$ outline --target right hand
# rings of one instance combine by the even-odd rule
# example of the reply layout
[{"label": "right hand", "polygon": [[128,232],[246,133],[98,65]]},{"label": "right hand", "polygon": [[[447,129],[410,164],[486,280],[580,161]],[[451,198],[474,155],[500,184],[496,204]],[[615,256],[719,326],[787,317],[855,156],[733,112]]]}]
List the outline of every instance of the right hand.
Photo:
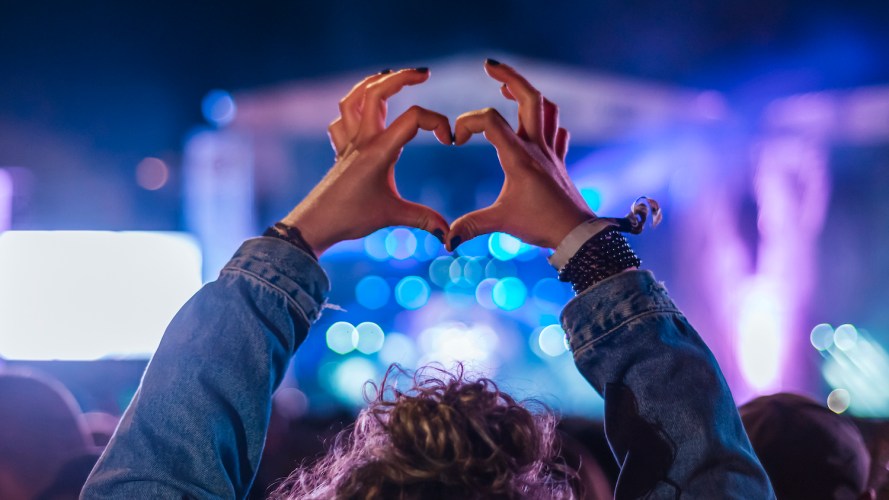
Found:
[{"label": "right hand", "polygon": [[570,133],[558,124],[558,107],[548,100],[523,77],[511,67],[488,59],[484,69],[492,78],[503,83],[501,91],[505,97],[518,102],[519,128],[516,132],[495,109],[489,108],[462,114],[455,122],[456,145],[463,145],[473,134],[480,133],[495,147],[505,176],[503,187],[496,201],[488,207],[467,214],[452,222],[448,236],[448,249],[452,251],[461,243],[480,235],[497,231],[506,232],[528,243],[554,249],[570,231],[583,222],[596,217],[568,176],[565,163]]}]

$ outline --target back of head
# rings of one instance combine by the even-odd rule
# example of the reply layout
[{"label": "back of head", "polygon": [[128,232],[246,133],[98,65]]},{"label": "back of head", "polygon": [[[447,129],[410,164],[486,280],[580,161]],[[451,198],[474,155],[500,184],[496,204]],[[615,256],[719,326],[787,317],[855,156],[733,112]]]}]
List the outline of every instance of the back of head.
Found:
[{"label": "back of head", "polygon": [[406,390],[397,389],[396,378],[406,373],[394,365],[389,370],[366,408],[359,415],[353,427],[342,432],[324,458],[312,466],[297,469],[276,491],[277,497],[362,499],[367,498],[431,499],[520,498],[570,498],[572,494],[568,480],[574,473],[558,458],[554,415],[543,407],[543,411],[532,413],[527,402],[517,402],[487,378],[468,379],[460,366],[455,373],[432,367],[421,368],[409,378],[411,386]]},{"label": "back of head", "polygon": [[767,472],[779,499],[856,499],[867,490],[867,481],[870,464],[870,457],[859,431],[849,419],[836,414],[812,400],[798,395],[784,393],[757,398],[738,409],[754,449]]},{"label": "back of head", "polygon": [[[63,465],[71,459],[89,451],[90,447],[79,409],[70,393],[57,382],[28,374],[12,372],[0,372],[0,466],[6,474],[3,483],[12,488],[12,480],[18,483],[15,487],[32,495],[48,486]],[[4,493],[0,490],[0,498],[12,498]]]}]

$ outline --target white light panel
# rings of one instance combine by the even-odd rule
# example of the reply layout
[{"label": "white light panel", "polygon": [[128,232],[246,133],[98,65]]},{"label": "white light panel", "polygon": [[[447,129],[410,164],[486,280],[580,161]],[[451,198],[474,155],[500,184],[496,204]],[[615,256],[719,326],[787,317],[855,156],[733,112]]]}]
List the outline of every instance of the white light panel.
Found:
[{"label": "white light panel", "polygon": [[112,357],[148,357],[154,352],[167,325],[177,311],[201,286],[201,251],[196,241],[186,234],[150,232],[38,231],[10,231],[0,234],[0,356],[9,359],[45,360],[89,360]]}]

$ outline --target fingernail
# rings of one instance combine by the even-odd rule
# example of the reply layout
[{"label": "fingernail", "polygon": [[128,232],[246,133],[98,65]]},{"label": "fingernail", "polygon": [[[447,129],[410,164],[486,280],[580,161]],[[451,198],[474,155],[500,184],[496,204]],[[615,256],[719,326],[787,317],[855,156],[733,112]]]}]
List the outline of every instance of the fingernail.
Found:
[{"label": "fingernail", "polygon": [[501,64],[500,62],[496,60],[491,58],[487,58],[486,61],[487,64],[493,66],[497,66]]},{"label": "fingernail", "polygon": [[415,68],[415,71],[422,73],[427,73],[429,72],[429,68],[427,67],[417,67],[419,68]]},{"label": "fingernail", "polygon": [[391,73],[393,71],[389,68],[386,68],[381,71],[380,72],[379,74],[383,75]]},{"label": "fingernail", "polygon": [[441,229],[437,229],[432,232],[433,236],[434,236],[443,244],[445,243],[444,236],[444,231]]},{"label": "fingernail", "polygon": [[461,236],[456,236],[451,239],[450,244],[452,251],[456,250],[456,248],[461,244],[462,240]]}]

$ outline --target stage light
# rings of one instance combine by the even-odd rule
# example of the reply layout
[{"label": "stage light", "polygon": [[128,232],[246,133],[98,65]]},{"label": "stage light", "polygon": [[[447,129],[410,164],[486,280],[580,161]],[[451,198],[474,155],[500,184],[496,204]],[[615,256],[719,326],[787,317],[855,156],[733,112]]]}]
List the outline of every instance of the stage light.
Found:
[{"label": "stage light", "polygon": [[329,349],[338,354],[344,355],[352,351],[357,347],[359,338],[357,329],[350,323],[342,321],[333,324],[329,327],[326,333],[326,343]]},{"label": "stage light", "polygon": [[386,240],[389,233],[389,229],[382,229],[368,235],[364,239],[364,248],[368,256],[378,261],[385,261],[390,257],[386,247]]},{"label": "stage light", "polygon": [[378,276],[370,275],[363,278],[358,282],[355,288],[355,294],[357,302],[364,307],[368,309],[378,309],[384,307],[388,302],[391,292],[390,287],[384,279]]},{"label": "stage light", "polygon": [[509,277],[501,280],[493,287],[493,300],[495,304],[503,310],[510,311],[517,309],[526,303],[527,290],[524,284],[520,279],[513,277]]},{"label": "stage light", "polygon": [[419,364],[426,364],[432,362],[437,362],[449,367],[458,362],[462,362],[474,368],[490,369],[492,367],[476,364],[490,360],[499,343],[498,336],[491,327],[485,324],[468,325],[457,322],[448,322],[425,329],[419,334],[419,345],[425,354]]},{"label": "stage light", "polygon": [[404,260],[413,256],[417,249],[417,238],[411,231],[405,228],[395,228],[386,236],[385,243],[385,247],[388,255],[398,260]]},{"label": "stage light", "polygon": [[385,335],[381,327],[375,323],[371,322],[363,322],[356,326],[357,338],[356,349],[364,354],[372,354],[377,352],[382,348],[385,339]]},{"label": "stage light", "polygon": [[833,344],[834,330],[831,325],[823,323],[814,327],[810,335],[810,341],[815,348],[820,351],[824,351],[830,348]]},{"label": "stage light", "polygon": [[567,352],[565,331],[557,323],[544,327],[539,333],[538,340],[538,345],[541,351],[548,356],[553,357],[559,356]]},{"label": "stage light", "polygon": [[430,294],[430,288],[427,282],[419,276],[406,276],[396,285],[395,292],[396,301],[403,307],[407,309],[417,309],[425,305],[428,301]]},{"label": "stage light", "polygon": [[116,356],[149,357],[155,350],[167,326],[177,311],[201,287],[201,251],[196,241],[189,235],[174,233],[76,231],[8,231],[0,235],[0,357],[36,360],[89,360]]},{"label": "stage light", "polygon": [[209,122],[220,127],[227,125],[234,120],[237,110],[236,104],[232,96],[225,90],[211,90],[204,98],[202,102],[202,111],[205,118]]},{"label": "stage light", "polygon": [[450,266],[455,259],[449,256],[443,256],[435,258],[430,264],[428,272],[431,282],[440,287],[444,287],[450,283]]},{"label": "stage light", "polygon": [[783,323],[784,316],[780,309],[781,301],[774,289],[763,286],[753,286],[747,292],[742,301],[738,323],[737,351],[742,375],[751,387],[760,393],[774,389],[778,383],[784,351],[783,337],[786,332]]}]

